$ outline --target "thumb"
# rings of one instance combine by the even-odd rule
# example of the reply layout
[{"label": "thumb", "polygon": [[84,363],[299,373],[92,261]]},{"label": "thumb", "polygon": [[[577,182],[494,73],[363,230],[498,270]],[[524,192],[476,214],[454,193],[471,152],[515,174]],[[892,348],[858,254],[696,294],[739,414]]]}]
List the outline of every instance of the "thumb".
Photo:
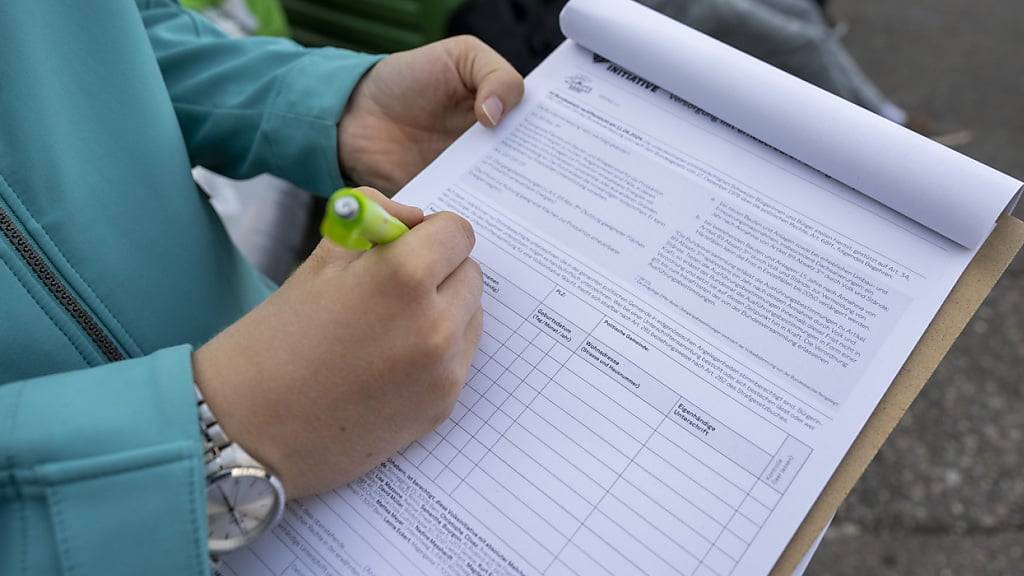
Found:
[{"label": "thumb", "polygon": [[504,115],[519,103],[524,93],[524,84],[522,76],[502,57],[498,53],[478,39],[471,36],[460,36],[450,40],[450,50],[462,80],[468,89],[475,94],[474,110],[477,120],[486,126],[493,127],[499,123]]}]

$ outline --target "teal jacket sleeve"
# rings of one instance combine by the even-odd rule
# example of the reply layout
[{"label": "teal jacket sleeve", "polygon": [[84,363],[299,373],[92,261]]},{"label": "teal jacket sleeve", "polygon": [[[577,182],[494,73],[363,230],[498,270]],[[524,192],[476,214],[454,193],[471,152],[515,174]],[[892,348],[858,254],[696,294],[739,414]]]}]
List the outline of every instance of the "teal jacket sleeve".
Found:
[{"label": "teal jacket sleeve", "polygon": [[228,38],[202,17],[169,0],[138,0],[141,15],[176,112],[192,162],[233,178],[248,178],[268,171],[316,194],[326,195],[341,186],[336,129],[352,90],[365,72],[381,57],[332,48],[308,49],[284,38]]},{"label": "teal jacket sleeve", "polygon": [[191,347],[179,345],[144,357],[79,371],[0,385],[0,574],[159,575],[203,575],[209,572],[206,541],[206,504],[195,396],[192,385]]}]

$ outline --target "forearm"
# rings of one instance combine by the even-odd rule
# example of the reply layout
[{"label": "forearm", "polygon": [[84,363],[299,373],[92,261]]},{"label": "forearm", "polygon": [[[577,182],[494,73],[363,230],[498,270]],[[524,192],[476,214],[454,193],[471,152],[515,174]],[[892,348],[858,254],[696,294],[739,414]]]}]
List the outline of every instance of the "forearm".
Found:
[{"label": "forearm", "polygon": [[167,0],[139,1],[142,17],[176,113],[192,161],[230,177],[247,178],[268,171],[316,193],[328,194],[341,184],[336,134],[339,121],[355,84],[380,57],[331,48],[306,49],[285,38],[228,38],[203,18]]}]

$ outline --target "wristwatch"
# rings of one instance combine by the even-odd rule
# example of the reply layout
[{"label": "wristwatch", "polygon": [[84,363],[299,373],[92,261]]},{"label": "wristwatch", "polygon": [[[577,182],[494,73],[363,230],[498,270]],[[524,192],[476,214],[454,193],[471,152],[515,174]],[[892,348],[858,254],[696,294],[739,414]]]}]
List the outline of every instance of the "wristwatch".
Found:
[{"label": "wristwatch", "polygon": [[216,557],[250,544],[281,520],[286,499],[282,484],[271,472],[237,444],[231,441],[220,426],[198,387],[195,385],[201,433],[204,439],[204,455],[207,489],[208,545],[211,556]]}]

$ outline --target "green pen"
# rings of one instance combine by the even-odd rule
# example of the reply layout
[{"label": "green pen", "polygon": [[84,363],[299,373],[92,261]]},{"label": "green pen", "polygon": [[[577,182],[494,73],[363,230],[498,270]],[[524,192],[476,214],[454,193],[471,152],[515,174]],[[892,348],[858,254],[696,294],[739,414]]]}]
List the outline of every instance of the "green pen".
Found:
[{"label": "green pen", "polygon": [[375,245],[388,243],[397,239],[409,230],[407,226],[375,202],[357,190],[345,187],[338,190],[329,198],[325,215],[320,228],[322,236],[329,239],[340,246],[352,250],[367,250]]}]

